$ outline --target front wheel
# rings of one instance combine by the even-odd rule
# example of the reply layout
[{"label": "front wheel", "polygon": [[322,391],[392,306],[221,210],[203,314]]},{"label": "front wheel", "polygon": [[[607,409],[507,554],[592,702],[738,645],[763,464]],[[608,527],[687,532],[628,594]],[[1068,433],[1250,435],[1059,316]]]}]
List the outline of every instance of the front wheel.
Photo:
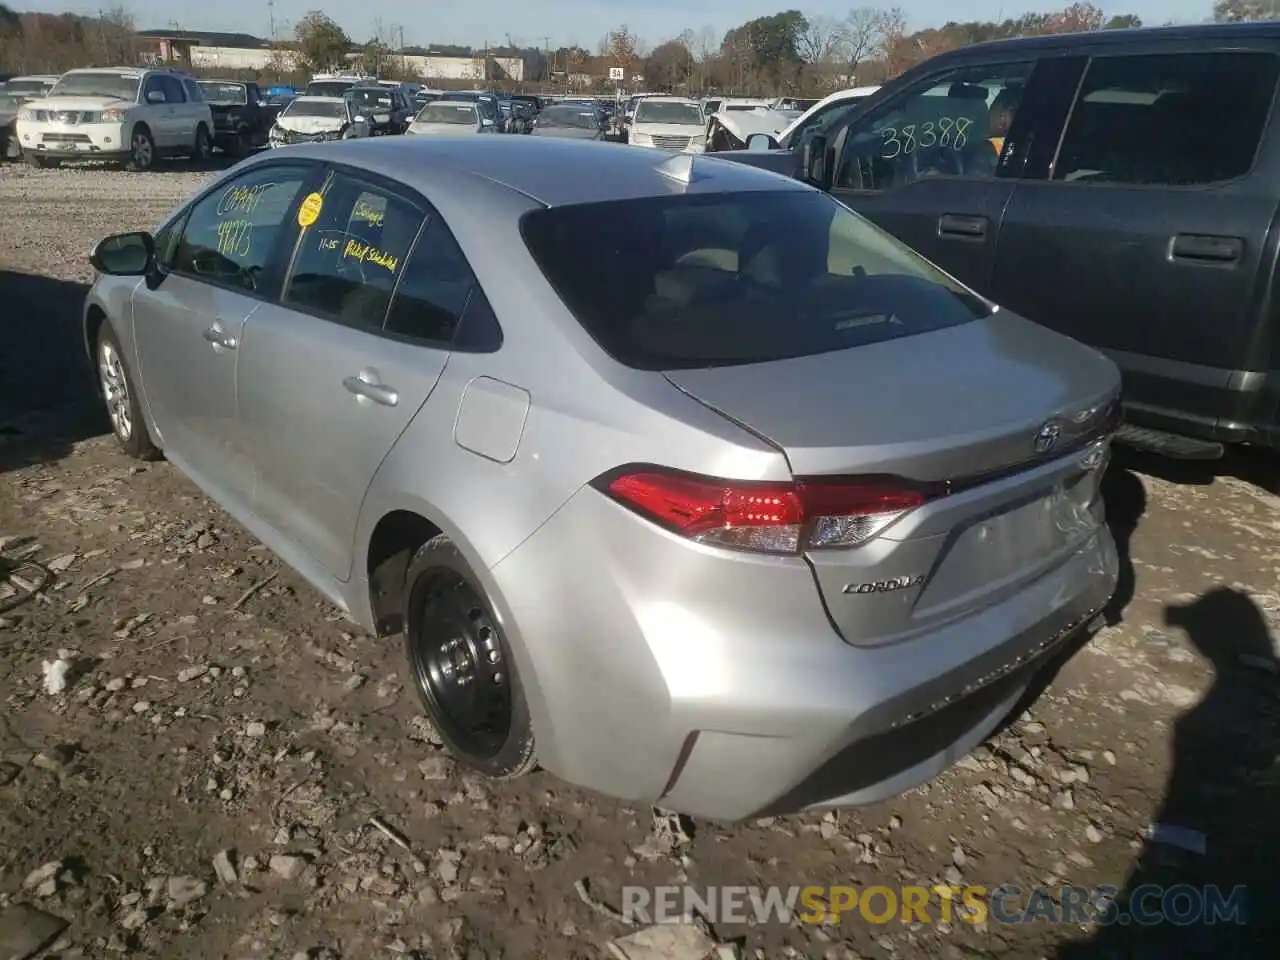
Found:
[{"label": "front wheel", "polygon": [[137,392],[126,366],[118,338],[105,320],[98,338],[96,350],[99,385],[116,440],[126,454],[138,460],[154,460],[159,458],[160,452],[150,436],[143,417]]},{"label": "front wheel", "polygon": [[490,778],[511,779],[536,768],[535,744],[527,703],[508,644],[489,602],[461,553],[447,536],[439,535],[422,546],[411,560],[405,580],[404,603],[405,643],[414,686],[439,735],[458,762]]},{"label": "front wheel", "polygon": [[129,157],[126,163],[127,169],[136,172],[144,172],[153,168],[155,161],[155,146],[154,141],[147,127],[135,127],[131,137]]}]

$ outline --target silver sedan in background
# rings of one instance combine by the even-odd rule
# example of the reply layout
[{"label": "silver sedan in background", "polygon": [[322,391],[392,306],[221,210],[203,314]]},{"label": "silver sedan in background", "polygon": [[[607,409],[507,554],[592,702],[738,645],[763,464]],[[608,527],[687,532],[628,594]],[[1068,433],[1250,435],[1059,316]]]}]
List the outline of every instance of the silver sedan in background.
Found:
[{"label": "silver sedan in background", "polygon": [[1121,386],[1115,365],[1095,351],[993,306],[821,191],[747,166],[660,151],[520,137],[391,137],[283,148],[241,163],[204,188],[152,233],[113,235],[96,247],[83,331],[120,446],[136,458],[163,455],[361,626],[404,641],[411,680],[446,745],[465,766],[500,779],[542,766],[577,784],[696,815],[733,820],[775,810],[875,802],[935,776],[988,735],[1021,697],[1046,655],[1092,625],[1116,584],[1117,560],[1098,497]]},{"label": "silver sedan in background", "polygon": [[604,140],[607,130],[607,121],[602,111],[593,105],[583,104],[560,104],[545,107],[533,121],[532,135],[565,139],[596,140]]},{"label": "silver sedan in background", "polygon": [[417,135],[456,135],[483,134],[497,132],[497,126],[492,123],[486,123],[477,106],[470,102],[438,100],[426,104],[409,125],[405,133]]}]

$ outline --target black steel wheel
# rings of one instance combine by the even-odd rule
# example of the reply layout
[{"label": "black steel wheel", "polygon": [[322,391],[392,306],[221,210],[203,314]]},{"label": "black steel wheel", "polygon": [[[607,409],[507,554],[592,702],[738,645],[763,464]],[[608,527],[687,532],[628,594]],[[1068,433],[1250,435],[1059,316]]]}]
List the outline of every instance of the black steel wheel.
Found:
[{"label": "black steel wheel", "polygon": [[411,563],[406,580],[405,639],[413,683],[442,740],[459,761],[491,777],[512,777],[525,773],[535,765],[532,732],[526,703],[508,645],[486,599],[478,588],[459,551],[447,537],[436,537],[421,548]]}]

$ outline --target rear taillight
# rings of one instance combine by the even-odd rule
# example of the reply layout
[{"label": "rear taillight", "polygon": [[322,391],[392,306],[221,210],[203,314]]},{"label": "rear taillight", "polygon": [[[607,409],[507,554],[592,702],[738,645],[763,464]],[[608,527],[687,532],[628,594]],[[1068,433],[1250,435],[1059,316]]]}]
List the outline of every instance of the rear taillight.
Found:
[{"label": "rear taillight", "polygon": [[603,493],[646,518],[692,540],[722,547],[775,554],[797,554],[809,549],[850,548],[869,541],[906,512],[929,501],[931,493],[902,479],[881,477],[785,482],[747,482],[704,477],[656,467],[638,467],[609,473],[593,484]]}]

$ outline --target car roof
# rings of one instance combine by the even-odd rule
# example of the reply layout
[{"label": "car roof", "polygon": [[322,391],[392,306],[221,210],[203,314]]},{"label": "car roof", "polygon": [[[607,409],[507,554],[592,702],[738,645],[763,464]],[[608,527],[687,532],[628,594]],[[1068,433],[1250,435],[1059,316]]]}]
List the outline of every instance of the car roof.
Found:
[{"label": "car roof", "polygon": [[[655,149],[637,149],[604,142],[510,136],[464,138],[390,137],[363,138],[319,145],[301,145],[282,149],[317,159],[349,164],[399,181],[432,198],[435,170],[448,171],[450,182],[462,173],[490,183],[494,188],[510,190],[550,207],[693,193],[774,190],[813,190],[798,180],[739,163],[702,156],[686,155]],[[663,172],[662,165],[677,159],[692,164],[692,176],[687,183]]]},{"label": "car roof", "polygon": [[294,98],[294,102],[316,102],[323,103],[344,104],[347,102],[345,97],[341,97],[314,95],[303,95]]},{"label": "car roof", "polygon": [[1125,46],[1153,41],[1168,42],[1186,41],[1199,42],[1223,42],[1263,37],[1280,37],[1280,21],[1253,21],[1246,22],[1197,24],[1193,25],[1150,27],[1030,36],[987,41],[967,46],[939,55],[934,62],[966,59],[962,54],[985,53],[993,50],[1044,49],[1070,49],[1083,43]]},{"label": "car roof", "polygon": [[105,73],[109,74],[139,77],[148,72],[159,73],[174,72],[161,68],[150,69],[124,66],[120,67],[103,66],[99,67],[75,68],[67,71],[64,75],[74,73]]},{"label": "car roof", "polygon": [[642,98],[647,101],[658,102],[668,102],[687,103],[695,105],[699,105],[699,101],[689,98],[673,96],[659,95]]}]

